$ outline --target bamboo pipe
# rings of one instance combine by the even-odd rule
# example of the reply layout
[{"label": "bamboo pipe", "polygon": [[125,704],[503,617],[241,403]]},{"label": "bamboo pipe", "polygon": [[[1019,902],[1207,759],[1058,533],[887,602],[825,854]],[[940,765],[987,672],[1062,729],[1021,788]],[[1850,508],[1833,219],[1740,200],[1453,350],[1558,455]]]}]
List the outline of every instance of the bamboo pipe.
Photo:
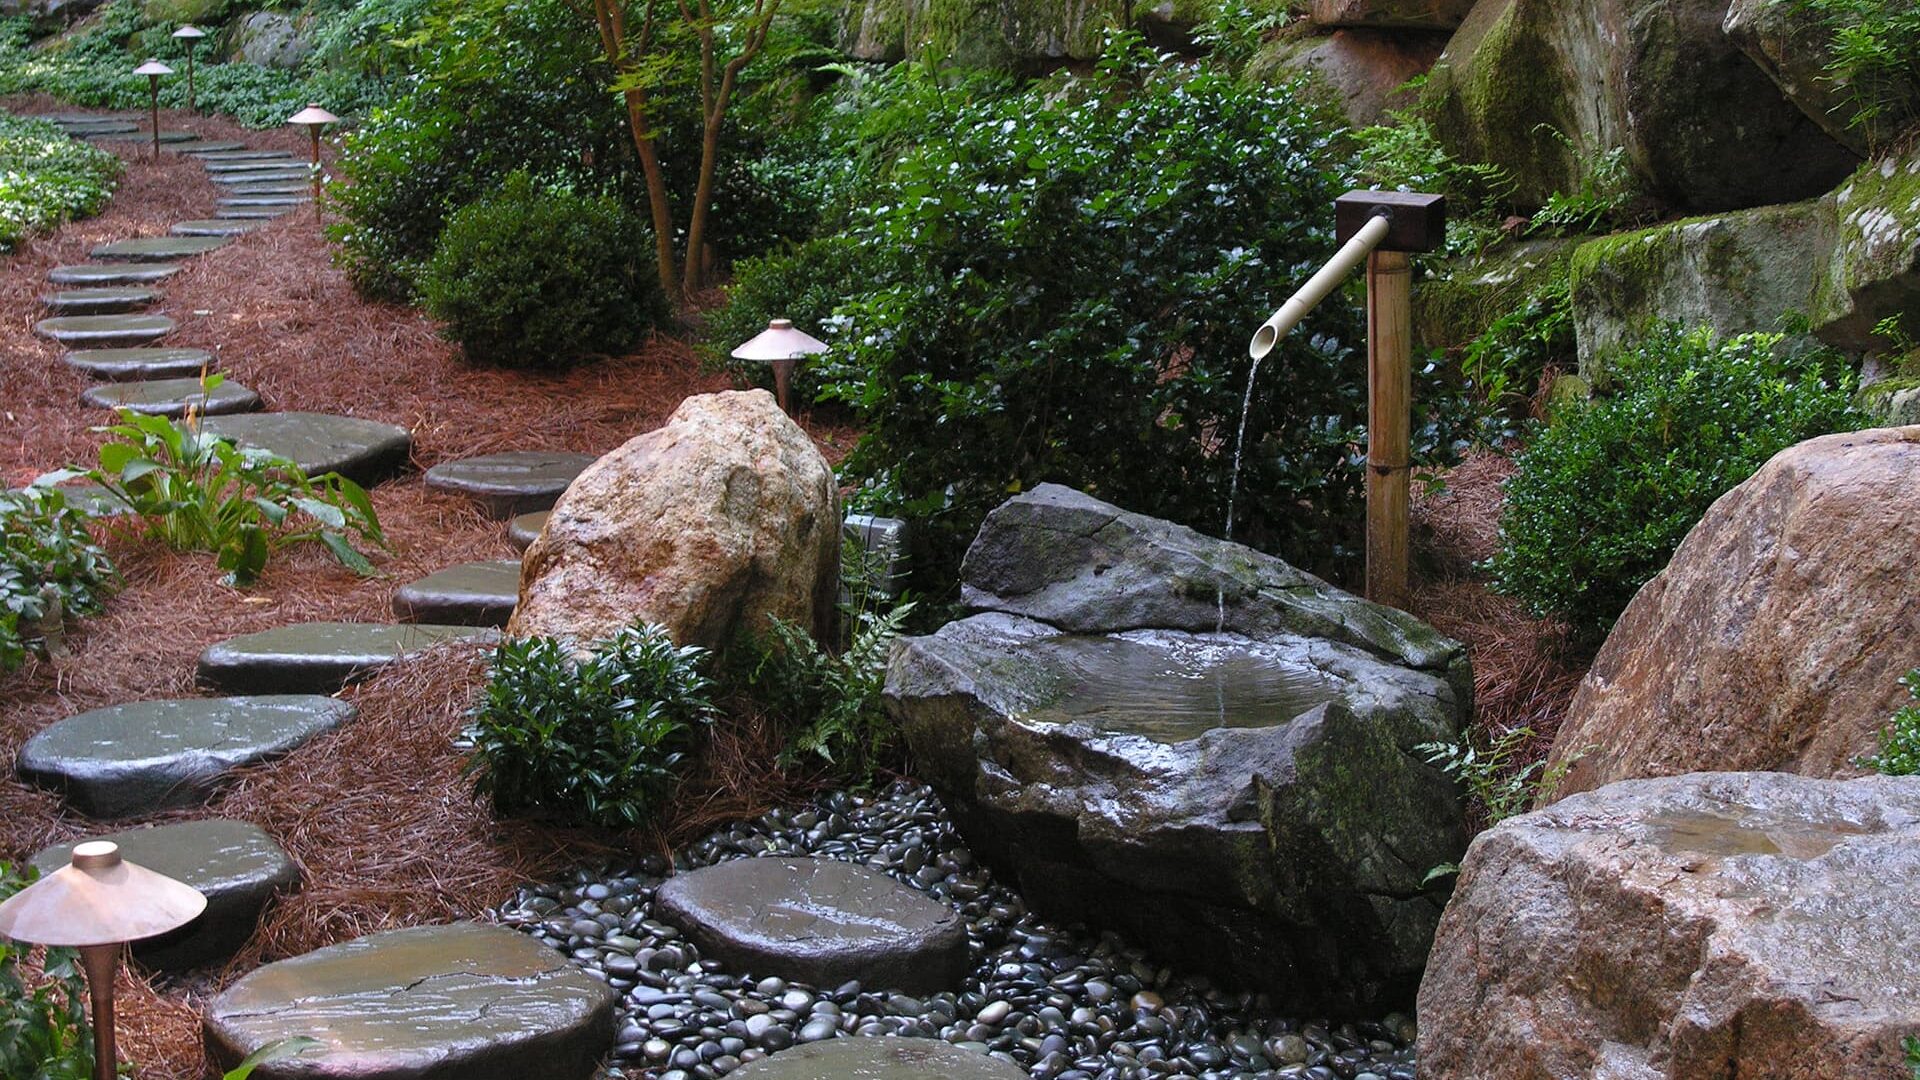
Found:
[{"label": "bamboo pipe", "polygon": [[1257,330],[1249,345],[1249,354],[1256,361],[1264,358],[1301,320],[1307,313],[1335,289],[1385,238],[1389,230],[1390,218],[1382,212],[1369,219],[1342,248]]},{"label": "bamboo pipe", "polygon": [[1375,251],[1368,256],[1368,443],[1365,595],[1370,601],[1405,610],[1408,602],[1408,543],[1409,527],[1411,356],[1410,256],[1400,251]]}]

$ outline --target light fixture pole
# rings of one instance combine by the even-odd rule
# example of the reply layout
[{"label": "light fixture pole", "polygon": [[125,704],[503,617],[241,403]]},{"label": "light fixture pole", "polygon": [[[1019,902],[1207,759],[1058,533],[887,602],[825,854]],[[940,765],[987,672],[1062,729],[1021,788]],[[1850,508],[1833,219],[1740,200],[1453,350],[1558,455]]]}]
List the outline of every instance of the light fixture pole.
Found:
[{"label": "light fixture pole", "polygon": [[311,159],[312,199],[314,207],[315,219],[319,220],[321,187],[320,140],[322,128],[327,124],[338,122],[339,118],[316,103],[311,102],[288,120],[289,124],[304,126],[308,129],[311,137]]},{"label": "light fixture pole", "polygon": [[152,157],[157,161],[160,155],[160,132],[158,122],[158,89],[161,76],[173,74],[173,69],[156,59],[151,58],[134,70],[134,74],[147,76],[150,84],[150,114],[152,130]]},{"label": "light fixture pole", "polygon": [[821,353],[830,348],[827,344],[794,327],[788,319],[773,319],[766,330],[732,351],[731,355],[737,359],[770,363],[774,374],[777,400],[781,409],[791,417],[790,390],[791,378],[800,357]]},{"label": "light fixture pole", "polygon": [[186,24],[177,29],[171,36],[181,42],[186,50],[186,69],[189,97],[189,111],[197,113],[197,108],[194,67],[195,63],[195,51],[200,40],[207,35],[204,31],[190,24]]}]

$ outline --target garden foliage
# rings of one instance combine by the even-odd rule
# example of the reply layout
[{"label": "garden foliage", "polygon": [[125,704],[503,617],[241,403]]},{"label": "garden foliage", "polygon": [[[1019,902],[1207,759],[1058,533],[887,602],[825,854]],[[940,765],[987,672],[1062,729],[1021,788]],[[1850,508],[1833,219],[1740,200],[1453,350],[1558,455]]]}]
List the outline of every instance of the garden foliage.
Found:
[{"label": "garden foliage", "polygon": [[51,615],[71,616],[98,613],[109,590],[118,582],[114,566],[88,530],[89,514],[68,505],[60,489],[37,484],[18,491],[0,493],[0,672],[11,670],[23,662],[35,626]]},{"label": "garden foliage", "polygon": [[1914,700],[1896,711],[1880,735],[1879,753],[1861,759],[1857,764],[1861,767],[1886,775],[1903,776],[1920,775],[1920,667],[1908,672],[1901,681]]},{"label": "garden foliage", "polygon": [[53,125],[0,112],[0,252],[8,251],[25,238],[72,219],[95,214],[108,202],[122,168],[116,155],[70,138]]},{"label": "garden foliage", "polygon": [[[22,969],[28,948],[0,937],[0,1076],[25,1080],[91,1080],[93,1068],[92,1032],[87,1017],[87,992],[75,949],[46,949],[36,977]],[[32,883],[31,874],[17,874],[6,862],[0,862],[0,901]]]},{"label": "garden foliage", "polygon": [[1827,76],[1846,98],[1852,112],[1850,123],[1863,131],[1870,144],[1881,145],[1896,137],[1919,118],[1920,100],[1920,5],[1910,0],[1797,0],[1798,8],[1817,17],[1830,36]]}]

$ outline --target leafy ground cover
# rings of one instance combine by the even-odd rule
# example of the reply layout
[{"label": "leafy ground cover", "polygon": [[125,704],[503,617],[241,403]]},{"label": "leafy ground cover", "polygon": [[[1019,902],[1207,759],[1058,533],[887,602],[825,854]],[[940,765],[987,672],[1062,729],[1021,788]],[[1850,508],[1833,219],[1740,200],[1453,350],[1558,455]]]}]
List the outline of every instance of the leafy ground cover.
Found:
[{"label": "leafy ground cover", "polygon": [[9,251],[27,237],[72,219],[97,213],[106,203],[122,170],[117,156],[70,138],[53,125],[0,111],[0,252]]}]

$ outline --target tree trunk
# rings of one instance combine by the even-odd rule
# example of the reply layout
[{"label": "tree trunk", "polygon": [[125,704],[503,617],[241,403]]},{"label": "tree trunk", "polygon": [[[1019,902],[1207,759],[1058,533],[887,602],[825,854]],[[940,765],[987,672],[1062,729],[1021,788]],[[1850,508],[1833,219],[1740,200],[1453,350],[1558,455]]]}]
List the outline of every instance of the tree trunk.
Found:
[{"label": "tree trunk", "polygon": [[690,294],[705,286],[697,256],[702,247],[712,196],[713,179],[716,171],[719,139],[722,117],[711,117],[704,125],[702,151],[698,180],[689,219],[687,270],[684,278],[687,290]]},{"label": "tree trunk", "polygon": [[661,287],[670,301],[678,299],[679,295],[674,261],[673,240],[673,217],[669,195],[655,149],[653,136],[647,131],[644,113],[645,100],[641,90],[628,90],[625,95],[629,126],[642,167],[648,195],[655,241],[655,256]]}]

